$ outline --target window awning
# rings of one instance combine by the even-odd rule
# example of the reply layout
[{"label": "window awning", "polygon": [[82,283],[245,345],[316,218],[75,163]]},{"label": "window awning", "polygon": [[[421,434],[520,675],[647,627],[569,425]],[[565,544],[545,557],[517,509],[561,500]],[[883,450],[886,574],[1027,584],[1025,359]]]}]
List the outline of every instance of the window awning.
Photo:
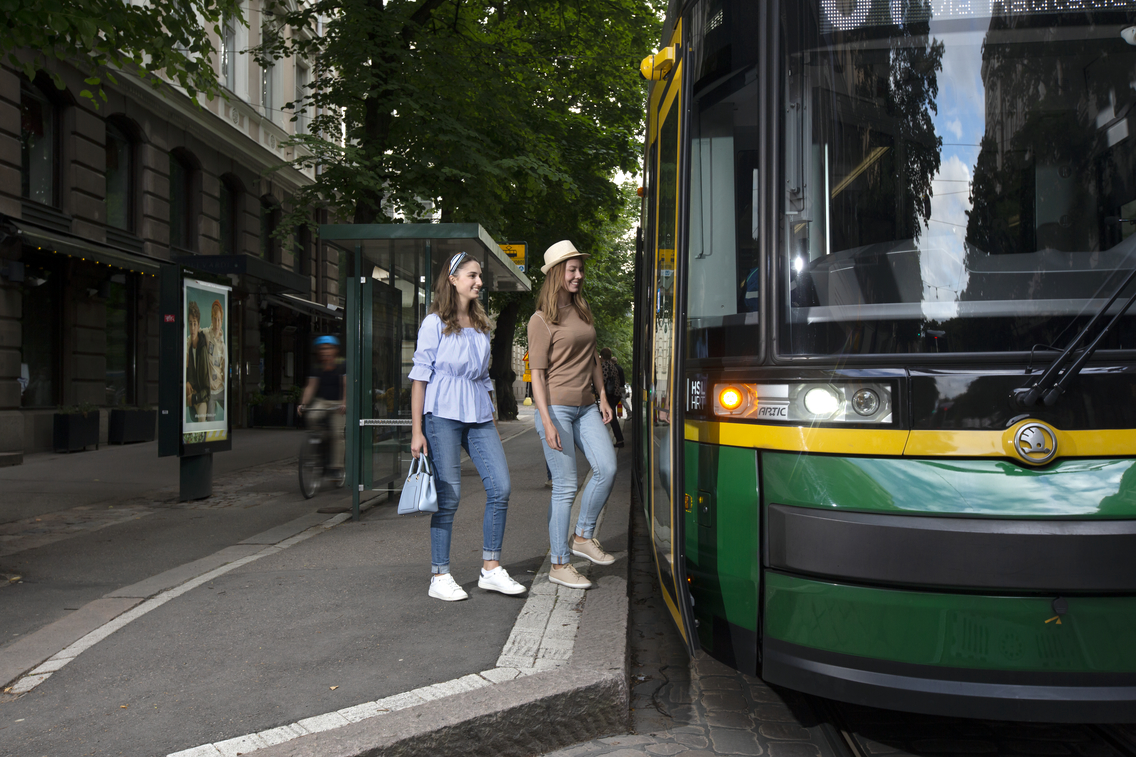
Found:
[{"label": "window awning", "polygon": [[286,293],[281,293],[277,295],[269,295],[266,299],[271,303],[289,308],[305,314],[323,318],[343,319],[343,309],[337,307],[325,305]]},{"label": "window awning", "polygon": [[155,275],[159,273],[162,261],[139,253],[110,245],[85,239],[68,233],[52,230],[48,230],[22,220],[4,216],[2,221],[15,230],[17,236],[23,243],[45,251],[51,251],[135,272]]},{"label": "window awning", "polygon": [[223,275],[234,274],[244,275],[261,281],[277,292],[287,290],[308,294],[310,287],[310,281],[308,276],[294,272],[256,256],[245,253],[228,255],[180,255],[174,256],[173,262],[190,269],[206,273]]}]

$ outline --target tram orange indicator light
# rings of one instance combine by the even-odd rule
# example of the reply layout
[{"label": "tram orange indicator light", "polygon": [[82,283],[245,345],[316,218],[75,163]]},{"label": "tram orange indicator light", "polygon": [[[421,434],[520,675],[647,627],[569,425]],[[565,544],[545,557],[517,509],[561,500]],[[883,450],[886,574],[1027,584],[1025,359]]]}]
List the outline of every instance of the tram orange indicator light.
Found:
[{"label": "tram orange indicator light", "polygon": [[731,386],[727,386],[720,391],[719,396],[719,404],[724,408],[728,410],[734,410],[741,406],[744,397],[742,392],[738,388]]}]

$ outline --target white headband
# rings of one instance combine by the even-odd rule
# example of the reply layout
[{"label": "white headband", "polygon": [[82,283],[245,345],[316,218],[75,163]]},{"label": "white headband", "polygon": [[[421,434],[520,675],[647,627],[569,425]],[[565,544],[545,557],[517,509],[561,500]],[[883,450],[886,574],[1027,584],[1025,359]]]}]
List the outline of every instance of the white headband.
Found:
[{"label": "white headband", "polygon": [[455,255],[451,262],[449,270],[449,275],[453,275],[461,263],[467,256],[466,252],[462,251]]}]

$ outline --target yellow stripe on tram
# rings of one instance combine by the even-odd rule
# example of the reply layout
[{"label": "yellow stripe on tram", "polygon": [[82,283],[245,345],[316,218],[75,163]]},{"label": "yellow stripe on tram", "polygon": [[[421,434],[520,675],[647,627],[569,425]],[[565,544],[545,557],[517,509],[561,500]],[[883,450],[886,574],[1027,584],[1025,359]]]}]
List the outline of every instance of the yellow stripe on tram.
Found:
[{"label": "yellow stripe on tram", "polygon": [[908,434],[906,430],[881,429],[877,430],[780,426],[753,424],[687,421],[685,425],[685,438],[689,440],[738,447],[790,451],[804,451],[820,453],[889,456],[902,456]]},{"label": "yellow stripe on tram", "polygon": [[[1025,421],[1005,430],[914,430],[818,428],[688,420],[685,424],[685,440],[736,447],[813,453],[921,457],[1001,457],[1023,462],[1014,450],[1014,437],[1017,430]],[[1136,456],[1136,429],[1062,431],[1054,428],[1058,452],[1054,459]]]}]

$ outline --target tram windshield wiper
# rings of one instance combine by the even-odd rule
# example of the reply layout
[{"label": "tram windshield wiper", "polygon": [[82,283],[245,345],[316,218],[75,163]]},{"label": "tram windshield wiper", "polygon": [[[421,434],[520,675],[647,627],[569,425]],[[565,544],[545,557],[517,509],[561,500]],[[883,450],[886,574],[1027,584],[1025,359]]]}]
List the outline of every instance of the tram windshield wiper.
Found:
[{"label": "tram windshield wiper", "polygon": [[1136,278],[1136,268],[1133,268],[1108,300],[1094,315],[1072,340],[1064,351],[1048,368],[1038,381],[1029,387],[1021,388],[1015,391],[1015,396],[1019,403],[1026,407],[1033,407],[1040,398],[1045,407],[1053,405],[1091,357],[1103,339],[1119,321],[1136,300],[1136,291],[1129,297],[1120,310],[1083,350],[1073,363],[1061,374],[1061,370],[1069,360],[1080,342],[1109,310],[1120,296]]}]

